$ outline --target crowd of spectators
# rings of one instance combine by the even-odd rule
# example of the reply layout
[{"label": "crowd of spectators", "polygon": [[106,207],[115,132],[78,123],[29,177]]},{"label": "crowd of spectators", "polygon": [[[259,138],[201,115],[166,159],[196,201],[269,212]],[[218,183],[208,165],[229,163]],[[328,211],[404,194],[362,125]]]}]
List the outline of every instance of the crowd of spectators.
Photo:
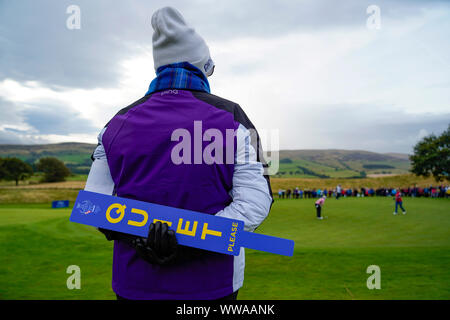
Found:
[{"label": "crowd of spectators", "polygon": [[[323,189],[317,188],[307,189],[302,189],[297,187],[293,189],[289,189],[285,190],[281,189],[278,190],[278,197],[281,198],[293,199],[314,198],[318,198],[324,195],[328,197],[363,197],[386,196],[394,196],[398,189],[394,188],[367,188],[363,187],[359,188],[342,188],[338,185],[336,188],[330,189],[325,188]],[[450,186],[439,185],[441,186],[417,187],[399,188],[403,196],[410,197],[446,198],[450,198]]]}]

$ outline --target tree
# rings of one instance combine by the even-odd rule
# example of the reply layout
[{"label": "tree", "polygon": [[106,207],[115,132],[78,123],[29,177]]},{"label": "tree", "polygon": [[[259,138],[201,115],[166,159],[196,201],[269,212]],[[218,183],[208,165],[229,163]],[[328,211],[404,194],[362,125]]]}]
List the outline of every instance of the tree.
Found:
[{"label": "tree", "polygon": [[11,181],[11,180],[15,181],[17,186],[20,180],[27,178],[33,174],[32,167],[28,164],[17,158],[0,158],[0,179]]},{"label": "tree", "polygon": [[414,153],[410,158],[412,167],[410,171],[419,176],[429,177],[432,174],[436,181],[450,180],[450,123],[448,127],[440,136],[436,136],[433,134],[425,137],[414,146]]},{"label": "tree", "polygon": [[54,157],[47,157],[39,159],[36,165],[37,170],[44,172],[43,182],[54,182],[65,181],[65,177],[69,176],[71,173],[69,169],[65,166],[63,162]]}]

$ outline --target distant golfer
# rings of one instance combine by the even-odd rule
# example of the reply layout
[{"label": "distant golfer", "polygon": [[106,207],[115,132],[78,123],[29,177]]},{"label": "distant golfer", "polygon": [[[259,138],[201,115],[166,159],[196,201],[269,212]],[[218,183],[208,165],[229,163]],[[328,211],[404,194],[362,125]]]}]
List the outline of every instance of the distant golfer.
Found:
[{"label": "distant golfer", "polygon": [[341,195],[341,186],[339,183],[338,186],[336,188],[336,200],[338,200]]},{"label": "distant golfer", "polygon": [[395,210],[393,214],[396,215],[397,215],[397,212],[399,205],[402,210],[402,213],[405,214],[406,214],[406,210],[404,208],[402,204],[402,200],[401,193],[400,189],[397,189],[397,191],[395,195]]},{"label": "distant golfer", "polygon": [[315,203],[317,218],[318,219],[322,220],[324,218],[321,215],[321,210],[326,198],[326,196],[324,195],[315,202]]}]

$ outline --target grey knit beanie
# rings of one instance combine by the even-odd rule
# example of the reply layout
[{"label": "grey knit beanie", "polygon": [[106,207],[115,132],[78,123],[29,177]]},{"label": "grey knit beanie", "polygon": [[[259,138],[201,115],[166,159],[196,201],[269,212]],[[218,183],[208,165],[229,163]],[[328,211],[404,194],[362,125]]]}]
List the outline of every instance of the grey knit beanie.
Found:
[{"label": "grey knit beanie", "polygon": [[211,75],[213,71],[214,63],[211,58],[208,46],[200,35],[198,35],[192,27],[188,26],[186,22],[179,11],[171,7],[165,7],[156,11],[153,15],[151,21],[154,31],[152,40],[153,42],[153,55],[155,72],[161,66],[173,63],[182,62],[186,61],[197,67],[207,76]]}]

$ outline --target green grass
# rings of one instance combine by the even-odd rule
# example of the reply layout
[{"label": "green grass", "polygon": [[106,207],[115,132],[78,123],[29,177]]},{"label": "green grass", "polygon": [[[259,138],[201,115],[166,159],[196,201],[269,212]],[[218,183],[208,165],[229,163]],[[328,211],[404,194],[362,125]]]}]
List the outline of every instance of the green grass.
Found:
[{"label": "green grass", "polygon": [[[5,204],[14,204],[18,202],[23,203],[17,207],[21,207],[24,203],[40,203],[44,202],[51,203],[52,200],[69,200],[71,204],[73,204],[78,194],[79,190],[73,189],[34,189],[8,188],[0,188],[0,203]],[[50,208],[50,203],[46,206]]]},{"label": "green grass", "polygon": [[88,174],[74,174],[68,177],[66,177],[66,181],[85,181],[87,180]]},{"label": "green grass", "polygon": [[[0,265],[0,299],[111,299],[116,298],[110,289],[112,254],[112,243],[107,242],[101,234],[92,227],[84,226],[69,222],[70,209],[48,209],[48,205],[34,205],[2,205],[0,211]],[[66,270],[68,266],[73,264],[81,267],[82,290],[68,290],[66,286],[67,277]]]},{"label": "green grass", "polygon": [[[315,219],[315,210],[312,200],[276,200],[271,213],[257,232],[296,240],[294,257],[285,257],[247,249],[245,283],[239,294],[239,299],[450,299],[450,200],[440,199],[405,199],[406,215],[392,216],[393,202],[391,198],[359,199],[344,199],[327,199],[323,211],[327,219],[320,221]],[[49,204],[0,204],[0,299],[114,299],[110,284],[111,280],[112,245],[94,228],[69,222],[70,209],[49,209]],[[68,290],[66,286],[66,268],[73,264],[81,266],[81,290]],[[366,270],[369,265],[378,265],[381,269],[381,290],[369,290],[366,286],[367,275]]]},{"label": "green grass", "polygon": [[[391,198],[366,198],[340,199],[328,199],[323,209],[323,215],[329,218],[320,221],[314,218],[315,212],[312,200],[280,200],[275,202],[272,214],[256,232],[287,238],[295,240],[295,253],[293,258],[271,255],[247,249],[247,267],[245,287],[241,290],[240,298],[245,299],[264,298],[271,299],[450,299],[450,293],[450,215],[450,200],[422,199],[405,199],[406,215],[393,216],[393,202]],[[369,276],[366,272],[368,265],[378,265],[381,270],[381,290],[368,290],[365,282]]]}]

